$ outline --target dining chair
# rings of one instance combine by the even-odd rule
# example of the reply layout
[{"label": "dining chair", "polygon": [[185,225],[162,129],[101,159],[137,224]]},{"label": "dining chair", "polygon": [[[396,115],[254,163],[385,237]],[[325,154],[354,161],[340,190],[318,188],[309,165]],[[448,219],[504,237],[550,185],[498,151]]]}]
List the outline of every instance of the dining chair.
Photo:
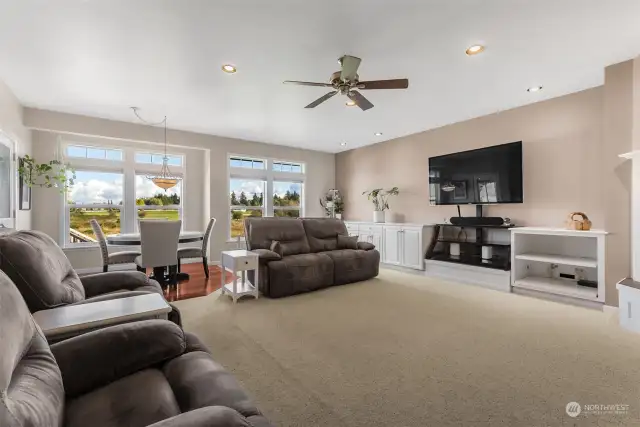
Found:
[{"label": "dining chair", "polygon": [[201,248],[197,247],[187,247],[178,249],[177,255],[178,257],[178,272],[181,268],[181,259],[190,258],[203,258],[203,265],[206,278],[209,278],[208,258],[207,253],[208,247],[208,243],[212,229],[215,226],[216,220],[215,218],[211,218],[206,229],[204,234]]},{"label": "dining chair", "polygon": [[95,219],[91,219],[90,224],[96,237],[100,247],[103,266],[103,272],[108,272],[108,265],[119,264],[134,263],[136,258],[142,254],[138,251],[122,251],[109,253],[107,241],[103,231],[99,223]]},{"label": "dining chair", "polygon": [[159,281],[164,281],[164,277],[157,277],[164,274],[164,268],[168,266],[173,284],[177,284],[177,254],[180,231],[181,231],[181,221],[159,220],[140,220],[139,225],[141,237],[141,255],[135,258],[135,262],[138,266],[145,269],[153,267],[155,279]]}]

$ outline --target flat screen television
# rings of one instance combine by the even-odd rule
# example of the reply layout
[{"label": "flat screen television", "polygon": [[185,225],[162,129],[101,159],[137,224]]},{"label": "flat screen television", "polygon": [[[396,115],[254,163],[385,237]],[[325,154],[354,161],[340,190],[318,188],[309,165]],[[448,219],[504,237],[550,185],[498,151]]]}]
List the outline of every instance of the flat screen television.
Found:
[{"label": "flat screen television", "polygon": [[429,180],[430,202],[435,205],[490,204],[523,203],[522,145],[522,141],[429,158]]}]

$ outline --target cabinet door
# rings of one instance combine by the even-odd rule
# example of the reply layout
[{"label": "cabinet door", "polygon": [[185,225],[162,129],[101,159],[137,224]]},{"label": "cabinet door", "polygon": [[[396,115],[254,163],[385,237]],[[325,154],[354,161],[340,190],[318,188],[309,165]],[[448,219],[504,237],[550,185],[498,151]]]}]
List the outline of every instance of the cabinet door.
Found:
[{"label": "cabinet door", "polygon": [[380,234],[374,234],[371,236],[371,240],[370,242],[374,244],[377,250],[382,253],[383,248],[382,247],[382,235]]},{"label": "cabinet door", "polygon": [[385,226],[383,236],[383,243],[384,247],[383,256],[383,262],[389,264],[400,265],[401,261],[401,227]]},{"label": "cabinet door", "polygon": [[414,228],[402,228],[402,239],[401,243],[402,251],[401,258],[403,266],[422,270],[424,265],[424,254],[422,254],[422,229]]}]

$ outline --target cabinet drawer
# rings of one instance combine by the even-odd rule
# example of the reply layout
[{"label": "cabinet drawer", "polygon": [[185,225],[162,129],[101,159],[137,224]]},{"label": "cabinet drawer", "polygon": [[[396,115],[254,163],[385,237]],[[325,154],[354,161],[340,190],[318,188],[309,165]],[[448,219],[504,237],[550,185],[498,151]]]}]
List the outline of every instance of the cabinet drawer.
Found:
[{"label": "cabinet drawer", "polygon": [[346,227],[349,234],[358,234],[359,230],[359,229],[358,225],[354,224],[346,224]]}]

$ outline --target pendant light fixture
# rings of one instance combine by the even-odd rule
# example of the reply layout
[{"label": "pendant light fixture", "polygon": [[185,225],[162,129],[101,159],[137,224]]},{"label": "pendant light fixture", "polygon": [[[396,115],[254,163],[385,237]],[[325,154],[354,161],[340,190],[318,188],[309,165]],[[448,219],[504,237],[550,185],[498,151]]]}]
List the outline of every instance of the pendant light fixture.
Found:
[{"label": "pendant light fixture", "polygon": [[165,190],[165,192],[169,189],[176,186],[180,179],[180,177],[171,173],[168,163],[167,150],[167,119],[166,115],[161,122],[155,123],[150,123],[141,118],[137,112],[138,108],[136,107],[131,107],[135,115],[144,123],[150,125],[158,125],[162,124],[164,128],[164,154],[162,166],[159,174],[155,175],[147,175],[146,178],[152,181],[157,186]]}]

